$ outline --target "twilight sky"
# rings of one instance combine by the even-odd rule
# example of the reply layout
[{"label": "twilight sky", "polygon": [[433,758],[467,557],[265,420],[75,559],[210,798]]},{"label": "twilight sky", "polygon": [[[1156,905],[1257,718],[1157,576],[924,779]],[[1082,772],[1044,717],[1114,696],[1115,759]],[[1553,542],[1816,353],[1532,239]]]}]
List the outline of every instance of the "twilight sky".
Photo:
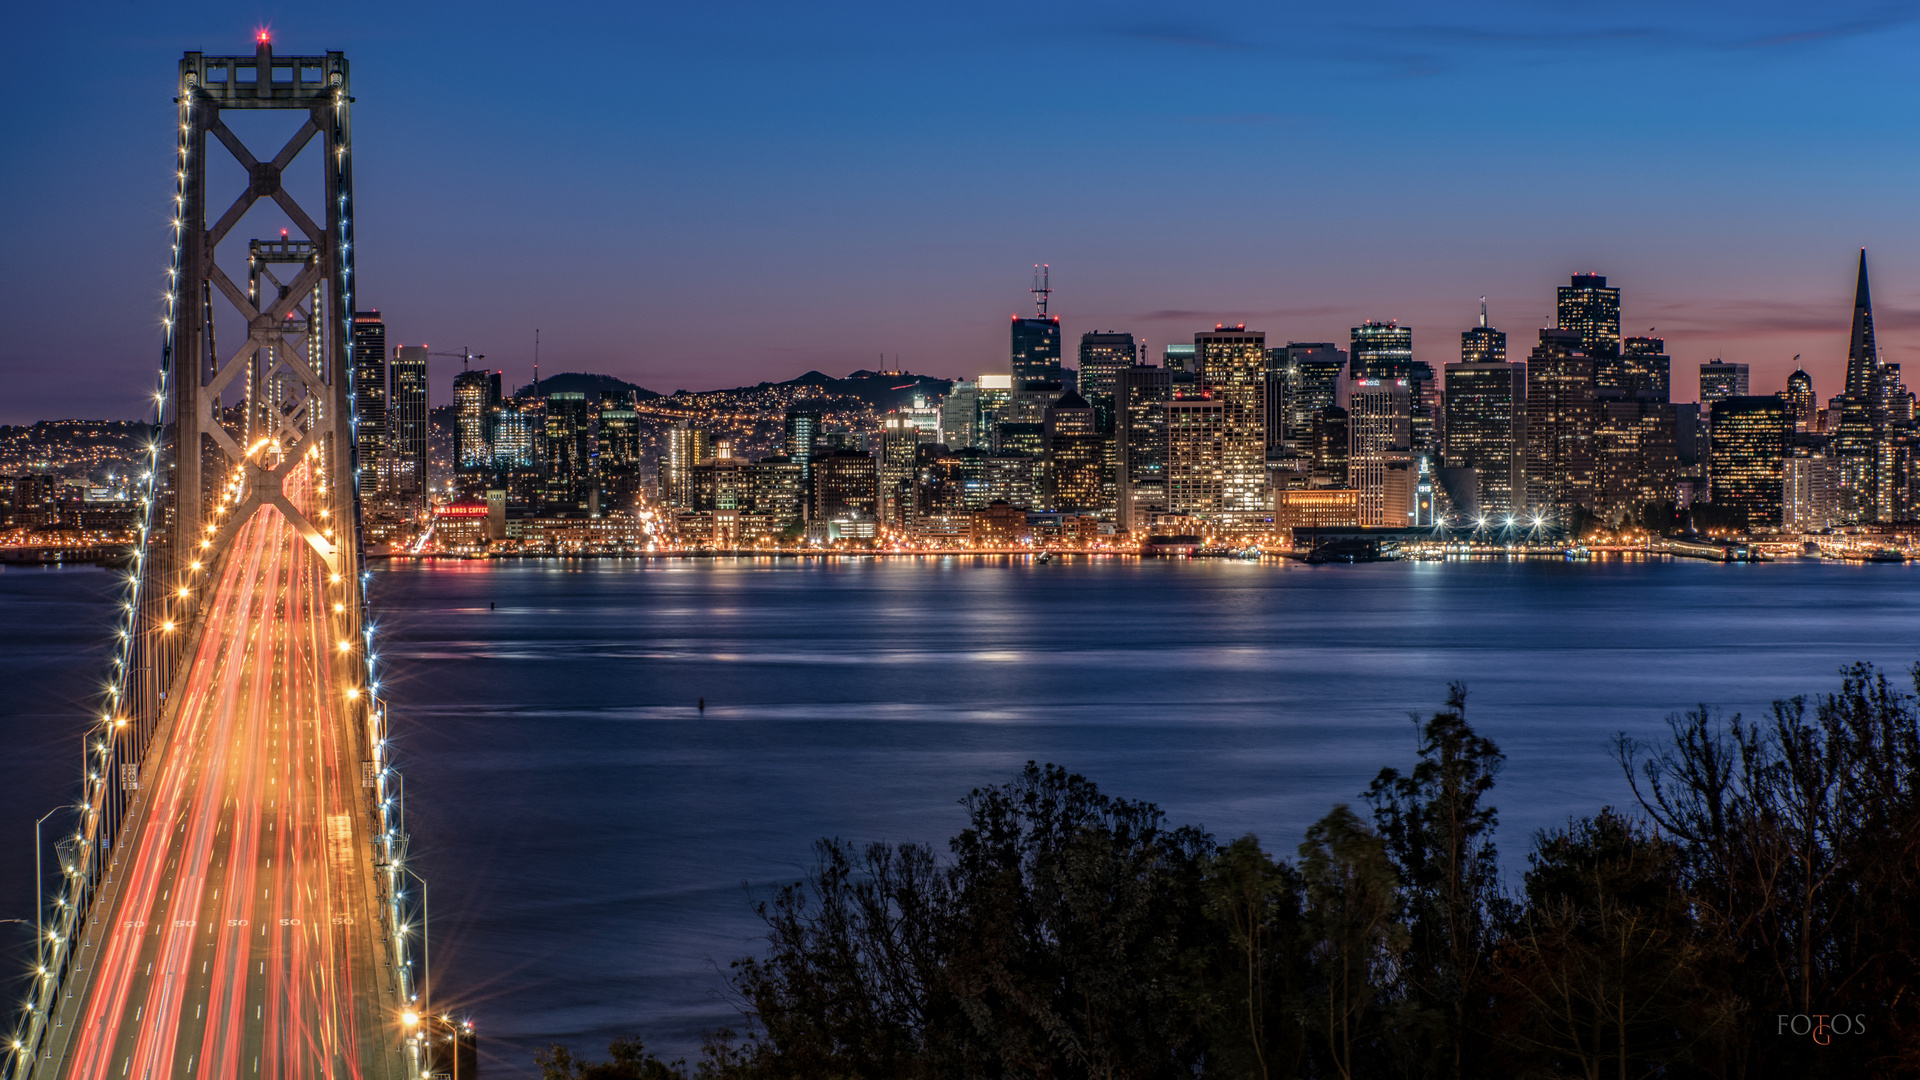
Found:
[{"label": "twilight sky", "polygon": [[[0,185],[0,422],[139,415],[157,360],[170,201],[174,78],[180,52],[249,53],[255,26],[270,25],[280,54],[346,50],[354,70],[358,274],[362,304],[385,311],[391,342],[475,349],[518,384],[530,377],[534,328],[541,329],[543,371],[608,371],[666,393],[873,366],[883,354],[917,372],[954,377],[1007,369],[1007,315],[1027,309],[1030,264],[1048,261],[1069,346],[1083,330],[1131,330],[1158,347],[1224,320],[1267,330],[1270,340],[1339,340],[1362,318],[1396,318],[1415,327],[1415,354],[1437,366],[1454,358],[1482,294],[1519,353],[1551,317],[1554,287],[1575,271],[1601,272],[1623,289],[1623,329],[1658,327],[1675,359],[1675,399],[1694,397],[1697,362],[1717,356],[1752,364],[1755,392],[1778,390],[1799,352],[1822,398],[1839,389],[1857,248],[1868,246],[1883,356],[1920,368],[1920,148],[1914,138],[1920,6],[1852,2],[1411,3],[777,3],[145,4],[27,4],[9,13]],[[235,237],[275,235],[281,220],[257,208]],[[458,361],[436,361],[433,396],[443,402]]]}]

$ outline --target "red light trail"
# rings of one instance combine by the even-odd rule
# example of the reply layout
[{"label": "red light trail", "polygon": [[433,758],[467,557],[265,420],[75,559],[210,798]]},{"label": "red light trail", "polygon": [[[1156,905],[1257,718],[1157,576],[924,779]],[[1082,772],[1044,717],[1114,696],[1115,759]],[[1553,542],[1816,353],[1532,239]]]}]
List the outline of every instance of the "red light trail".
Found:
[{"label": "red light trail", "polygon": [[[268,505],[240,526],[215,586],[177,714],[155,737],[144,811],[121,844],[77,961],[85,990],[77,1011],[68,1006],[49,1048],[70,1077],[350,1077],[403,1075],[398,1022],[376,1006],[390,991],[370,862],[375,818],[363,788],[351,710],[340,707],[359,661],[358,649],[339,650],[331,601],[328,567],[279,512]],[[284,488],[297,507],[308,504],[309,471],[302,464]]]}]

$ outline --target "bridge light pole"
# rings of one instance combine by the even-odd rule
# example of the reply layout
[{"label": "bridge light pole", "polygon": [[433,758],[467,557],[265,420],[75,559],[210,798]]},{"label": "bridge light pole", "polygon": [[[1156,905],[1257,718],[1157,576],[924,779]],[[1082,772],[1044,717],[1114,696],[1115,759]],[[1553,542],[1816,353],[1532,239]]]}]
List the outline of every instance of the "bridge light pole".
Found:
[{"label": "bridge light pole", "polygon": [[43,976],[47,969],[45,946],[47,938],[43,923],[44,913],[42,857],[43,843],[41,829],[44,822],[54,814],[58,812],[58,807],[41,816],[35,823],[35,877],[36,893],[35,916],[37,968]]}]

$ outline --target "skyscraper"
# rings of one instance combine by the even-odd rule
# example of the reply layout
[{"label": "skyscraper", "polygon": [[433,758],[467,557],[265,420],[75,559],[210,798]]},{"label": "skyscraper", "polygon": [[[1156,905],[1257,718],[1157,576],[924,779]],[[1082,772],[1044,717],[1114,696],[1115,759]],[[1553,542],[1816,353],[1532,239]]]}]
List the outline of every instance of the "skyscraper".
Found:
[{"label": "skyscraper", "polygon": [[[1340,383],[1346,369],[1348,354],[1334,343],[1318,342],[1289,342],[1285,347],[1269,350],[1270,372],[1277,367],[1280,378],[1279,396],[1281,411],[1278,423],[1281,442],[1285,447],[1310,454],[1314,419],[1321,412],[1339,404]],[[1276,423],[1270,415],[1268,427],[1271,434]],[[1275,396],[1270,390],[1268,399],[1271,404]]]},{"label": "skyscraper", "polygon": [[1596,390],[1601,396],[1662,402],[1671,401],[1670,385],[1671,359],[1664,353],[1664,339],[1648,336],[1637,336],[1624,339],[1619,363],[1596,371]]},{"label": "skyscraper", "polygon": [[1351,378],[1356,381],[1367,379],[1405,379],[1413,359],[1412,328],[1401,328],[1394,321],[1382,322],[1370,320],[1350,330]]},{"label": "skyscraper", "polygon": [[1785,395],[1796,432],[1809,433],[1816,430],[1816,414],[1818,410],[1818,401],[1810,375],[1805,370],[1797,369],[1788,377]]},{"label": "skyscraper", "polygon": [[1167,512],[1167,403],[1172,397],[1171,373],[1166,368],[1141,365],[1121,370],[1116,381],[1116,470],[1117,524],[1129,533],[1143,529],[1155,514]]},{"label": "skyscraper", "polygon": [[1479,324],[1462,332],[1460,363],[1467,364],[1502,363],[1507,362],[1507,336],[1489,325],[1485,298],[1481,297]]},{"label": "skyscraper", "polygon": [[1859,396],[1864,399],[1871,395],[1875,387],[1875,373],[1880,364],[1875,339],[1865,252],[1864,247],[1860,253],[1857,272],[1856,295],[1850,335],[1845,389],[1845,393]]},{"label": "skyscraper", "polygon": [[1031,317],[1013,316],[1011,340],[1011,371],[1015,391],[1028,382],[1061,382],[1063,373],[1061,363],[1061,334],[1059,318],[1048,313],[1050,287],[1040,275],[1047,271],[1036,266],[1036,279],[1033,291],[1037,312]]},{"label": "skyscraper", "polygon": [[546,395],[546,407],[543,512],[551,516],[588,514],[598,516],[597,438],[592,405],[583,392],[554,392]]},{"label": "skyscraper", "polygon": [[[1526,508],[1525,468],[1527,407],[1526,364],[1496,360],[1466,361],[1445,365],[1445,414],[1444,465],[1449,469],[1473,469],[1472,511],[1478,516],[1518,514]],[[1463,355],[1505,356],[1504,334],[1498,343],[1488,343],[1485,324],[1463,333]],[[1474,335],[1476,348],[1469,352],[1468,335]]]},{"label": "skyscraper", "polygon": [[1623,524],[1640,519],[1647,505],[1676,502],[1679,473],[1676,409],[1671,403],[1642,397],[1597,402],[1594,440],[1595,480],[1592,510],[1602,518]]},{"label": "skyscraper", "polygon": [[854,450],[837,450],[818,456],[814,462],[815,488],[812,520],[821,522],[850,517],[871,521],[877,518],[875,460],[865,452]]},{"label": "skyscraper", "polygon": [[1712,501],[1716,508],[1727,508],[1740,517],[1746,528],[1779,527],[1783,521],[1784,465],[1793,423],[1785,401],[1777,395],[1728,397],[1713,402],[1710,424]]},{"label": "skyscraper", "polygon": [[1133,334],[1120,332],[1089,332],[1082,335],[1079,348],[1079,376],[1078,392],[1094,410],[1099,430],[1110,433],[1114,430],[1116,377],[1121,370],[1133,366],[1137,357],[1137,347]]},{"label": "skyscraper", "polygon": [[811,507],[809,493],[811,489],[812,477],[811,463],[816,451],[816,440],[822,430],[822,414],[817,411],[799,409],[786,412],[783,454],[798,467],[801,487],[801,512],[803,516]]},{"label": "skyscraper", "polygon": [[1881,521],[1890,516],[1886,489],[1887,456],[1884,448],[1888,445],[1885,388],[1875,337],[1865,253],[1863,248],[1858,260],[1855,303],[1850,333],[1845,389],[1834,401],[1840,413],[1833,432],[1832,451],[1837,461],[1840,478],[1838,514],[1848,524]]},{"label": "skyscraper", "polygon": [[598,490],[597,513],[602,516],[610,514],[630,514],[640,501],[642,473],[640,429],[639,415],[630,396],[603,398],[597,417],[596,432],[596,466]]},{"label": "skyscraper", "polygon": [[1081,395],[1068,391],[1047,409],[1045,418],[1047,457],[1046,475],[1049,488],[1048,508],[1055,511],[1098,512],[1111,510],[1105,500],[1106,470],[1105,436],[1098,431],[1096,413]]},{"label": "skyscraper", "polygon": [[467,370],[455,376],[453,390],[456,413],[455,460],[456,471],[463,475],[482,475],[492,468],[495,414],[501,401],[502,385],[500,372]]},{"label": "skyscraper", "polygon": [[[1406,379],[1365,379],[1355,382],[1350,391],[1348,410],[1350,445],[1348,468],[1350,484],[1359,491],[1359,524],[1366,527],[1406,527],[1413,518],[1412,492],[1406,473],[1411,457],[1411,399]],[[1397,464],[1400,476],[1389,475]]]},{"label": "skyscraper", "polygon": [[667,451],[661,474],[662,499],[668,506],[685,510],[693,507],[692,468],[709,457],[709,432],[693,428],[685,421],[680,421],[667,433]]},{"label": "skyscraper", "polygon": [[1265,467],[1266,433],[1264,412],[1266,356],[1264,332],[1246,330],[1243,323],[1230,329],[1223,324],[1194,336],[1200,388],[1223,407],[1223,437],[1221,473],[1223,512],[1255,512],[1269,510]]},{"label": "skyscraper", "polygon": [[1411,328],[1402,328],[1392,321],[1384,323],[1371,320],[1350,330],[1352,378],[1385,381],[1403,380],[1407,383],[1411,412],[1411,450],[1432,450],[1434,445],[1438,385],[1430,365],[1414,359]]},{"label": "skyscraper", "polygon": [[1595,423],[1594,360],[1583,351],[1580,332],[1570,329],[1541,329],[1538,343],[1529,356],[1527,371],[1527,459],[1528,509],[1535,514],[1551,514],[1561,523],[1575,507],[1591,507],[1594,477],[1593,436]]},{"label": "skyscraper", "polygon": [[401,513],[413,513],[426,508],[429,479],[428,444],[428,348],[424,346],[401,346],[396,349],[391,368],[391,394],[387,418],[388,451],[392,458],[393,498]]},{"label": "skyscraper", "polygon": [[1604,386],[1616,385],[1620,381],[1614,369],[1622,354],[1620,328],[1620,289],[1607,287],[1605,277],[1597,274],[1574,274],[1569,285],[1556,290],[1558,328],[1578,333],[1581,350],[1595,363],[1597,384]]},{"label": "skyscraper", "polygon": [[895,412],[883,417],[878,439],[879,452],[876,456],[878,484],[878,518],[883,524],[902,530],[911,529],[916,517],[915,501],[917,449],[922,441],[919,430],[910,418]]},{"label": "skyscraper", "polygon": [[1224,508],[1225,494],[1224,462],[1227,439],[1226,409],[1223,401],[1204,395],[1177,397],[1166,404],[1167,426],[1167,503],[1171,513],[1204,516],[1216,515]]},{"label": "skyscraper", "polygon": [[1702,363],[1699,368],[1700,380],[1699,400],[1703,409],[1710,409],[1713,402],[1727,398],[1749,395],[1749,365],[1715,359]]},{"label": "skyscraper", "polygon": [[978,383],[964,380],[954,382],[941,405],[941,441],[955,451],[973,448],[979,445],[980,419],[980,399]]},{"label": "skyscraper", "polygon": [[1312,486],[1324,488],[1346,488],[1351,486],[1350,456],[1351,452],[1351,432],[1350,417],[1347,408],[1336,405],[1322,410],[1314,416],[1311,440],[1311,462]]},{"label": "skyscraper", "polygon": [[371,494],[375,489],[386,441],[387,385],[386,336],[384,323],[378,311],[355,312],[352,347],[352,367],[355,410],[354,427],[358,470],[362,494]]}]

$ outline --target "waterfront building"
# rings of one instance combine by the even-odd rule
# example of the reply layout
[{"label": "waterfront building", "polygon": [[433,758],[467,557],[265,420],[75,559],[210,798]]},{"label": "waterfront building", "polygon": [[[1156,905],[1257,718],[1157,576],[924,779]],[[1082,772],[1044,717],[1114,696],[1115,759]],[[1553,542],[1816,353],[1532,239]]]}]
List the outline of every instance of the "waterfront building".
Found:
[{"label": "waterfront building", "polygon": [[824,417],[819,411],[806,409],[790,409],[785,413],[782,454],[800,467],[803,486],[809,484],[811,476],[810,464],[818,441],[824,430]]},{"label": "waterfront building", "polygon": [[722,439],[715,442],[713,456],[693,466],[690,473],[691,509],[697,513],[725,512],[736,515],[748,509],[750,494],[749,462],[745,457],[734,455],[731,440]]},{"label": "waterfront building", "polygon": [[1782,528],[1792,531],[1817,531],[1840,524],[1839,509],[1840,474],[1838,463],[1820,439],[1803,437],[1795,439],[1783,464]]},{"label": "waterfront building", "polygon": [[1611,524],[1625,524],[1640,518],[1648,505],[1676,502],[1680,469],[1675,433],[1677,428],[1675,407],[1669,402],[1635,399],[1599,401],[1594,438],[1595,474],[1594,513]]},{"label": "waterfront building", "polygon": [[355,312],[352,335],[352,368],[354,408],[354,439],[362,496],[374,493],[385,448],[388,380],[387,365],[386,331],[380,311]]},{"label": "waterfront building", "polygon": [[457,483],[463,494],[471,498],[483,497],[493,469],[494,426],[501,401],[501,376],[499,372],[467,370],[455,377],[453,387],[455,411],[455,466]]},{"label": "waterfront building", "polygon": [[[1497,360],[1475,360],[1445,365],[1445,421],[1444,464],[1449,469],[1472,469],[1471,485],[1467,492],[1475,516],[1519,514],[1526,508],[1527,365]],[[1484,325],[1463,333],[1462,356],[1505,356],[1504,334],[1497,343],[1488,341]]]},{"label": "waterfront building", "polygon": [[1167,403],[1172,399],[1172,373],[1163,367],[1140,365],[1121,370],[1116,379],[1116,422],[1115,439],[1116,520],[1120,529],[1130,532],[1142,529],[1157,514],[1167,512]]},{"label": "waterfront building", "polygon": [[953,450],[942,443],[919,445],[916,455],[916,530],[920,535],[949,537],[953,535],[952,524],[969,509],[966,505],[965,474],[960,451]]},{"label": "waterfront building", "polygon": [[1527,507],[1536,515],[1551,515],[1557,524],[1566,524],[1568,512],[1592,505],[1594,478],[1593,438],[1596,415],[1594,388],[1594,360],[1583,351],[1581,332],[1570,329],[1542,329],[1527,362],[1527,457],[1525,469],[1528,488]]},{"label": "waterfront building", "polygon": [[1700,376],[1699,402],[1702,408],[1710,410],[1713,402],[1727,398],[1749,396],[1749,365],[1716,359],[1701,363],[1699,370]]},{"label": "waterfront building", "polygon": [[1217,515],[1225,508],[1226,482],[1224,461],[1227,442],[1226,404],[1218,400],[1201,395],[1175,398],[1166,403],[1167,459],[1167,500],[1169,513],[1203,516]]},{"label": "waterfront building", "polygon": [[878,516],[877,475],[874,458],[863,451],[843,449],[819,455],[814,459],[814,503],[812,521],[825,522],[851,517],[873,520]]},{"label": "waterfront building", "polygon": [[1096,412],[1080,394],[1069,392],[1060,397],[1047,411],[1045,420],[1046,476],[1049,487],[1047,507],[1056,512],[1082,512],[1111,513],[1113,509],[1107,497],[1110,490],[1106,444],[1109,439],[1098,430]]},{"label": "waterfront building", "polygon": [[1405,527],[1410,523],[1414,508],[1407,467],[1411,459],[1411,401],[1407,379],[1361,379],[1351,386],[1347,411],[1350,439],[1348,470],[1350,485],[1358,491],[1359,524],[1368,527]]},{"label": "waterfront building", "polygon": [[804,487],[802,466],[787,455],[774,455],[755,462],[746,469],[746,511],[751,519],[743,524],[743,534],[753,537],[762,535],[775,536],[801,523],[804,518]]},{"label": "waterfront building", "polygon": [[661,480],[662,500],[668,507],[692,510],[691,469],[709,457],[709,432],[695,428],[685,421],[681,421],[668,431],[666,460]]},{"label": "waterfront building", "polygon": [[1032,533],[1028,523],[1027,513],[1024,509],[1004,503],[997,502],[971,512],[970,517],[971,544],[982,548],[1005,547],[1025,543],[1031,539]]},{"label": "waterfront building", "polygon": [[1118,373],[1136,364],[1138,350],[1133,334],[1121,332],[1089,332],[1082,335],[1079,348],[1078,392],[1094,410],[1099,432],[1112,433],[1115,427],[1115,397]]},{"label": "waterfront building", "polygon": [[398,513],[410,516],[423,510],[427,505],[429,475],[428,452],[428,350],[426,346],[401,346],[396,349],[390,368],[390,392],[387,415],[388,443],[392,482],[389,494]]},{"label": "waterfront building", "polygon": [[596,427],[596,468],[598,488],[597,512],[602,515],[612,513],[631,514],[639,504],[642,496],[642,458],[639,414],[632,405],[630,395],[626,400],[603,404],[598,413]]},{"label": "waterfront building", "polygon": [[1022,454],[997,454],[977,449],[956,452],[963,509],[979,509],[995,502],[1003,502],[1026,511],[1043,501],[1036,496],[1036,483],[1045,475],[1036,470],[1037,458]]},{"label": "waterfront building", "polygon": [[1246,330],[1244,324],[1229,328],[1222,324],[1195,335],[1198,386],[1221,408],[1223,429],[1220,464],[1221,510],[1235,513],[1265,510],[1268,506],[1265,463],[1267,439],[1264,411],[1265,401],[1266,348],[1264,332]]},{"label": "waterfront building", "polygon": [[546,395],[543,514],[547,516],[599,516],[597,478],[597,440],[594,411],[583,392],[554,392]]},{"label": "waterfront building", "polygon": [[1793,424],[1786,402],[1776,395],[1744,396],[1721,398],[1712,404],[1710,423],[1711,451],[1710,479],[1713,505],[1730,511],[1748,528],[1779,528],[1783,523],[1784,465]]},{"label": "waterfront building", "polygon": [[523,515],[537,512],[542,492],[542,468],[545,457],[545,403],[543,399],[528,397],[504,400],[496,411],[492,449],[495,482],[505,494],[504,498],[517,514]]},{"label": "waterfront building", "polygon": [[915,513],[914,503],[917,455],[921,440],[920,432],[912,417],[895,412],[886,416],[879,434],[876,461],[878,484],[878,519],[885,526],[901,529],[911,528]]},{"label": "waterfront building", "polygon": [[1620,328],[1620,289],[1607,287],[1604,275],[1590,274],[1572,274],[1570,285],[1556,289],[1557,328],[1574,332],[1579,336],[1580,348],[1595,364],[1595,383],[1600,387],[1618,387],[1627,381],[1619,369],[1622,356]]},{"label": "waterfront building", "polygon": [[1274,492],[1274,525],[1278,528],[1295,529],[1337,527],[1359,527],[1361,492],[1354,489],[1310,489],[1278,490]]}]

